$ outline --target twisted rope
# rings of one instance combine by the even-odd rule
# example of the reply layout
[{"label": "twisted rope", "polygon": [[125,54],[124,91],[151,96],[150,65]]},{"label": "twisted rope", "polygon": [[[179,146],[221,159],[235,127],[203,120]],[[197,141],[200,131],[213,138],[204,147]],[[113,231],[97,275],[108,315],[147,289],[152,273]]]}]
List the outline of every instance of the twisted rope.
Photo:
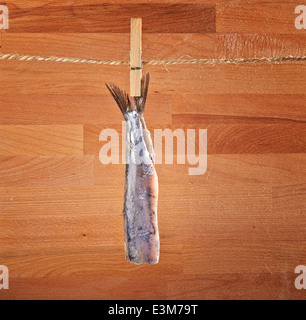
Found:
[{"label": "twisted rope", "polygon": [[[204,64],[208,65],[225,64],[255,63],[265,62],[270,63],[284,62],[301,61],[306,61],[306,56],[292,56],[290,55],[286,57],[273,57],[251,58],[219,59],[189,59],[167,60],[155,60],[143,61],[143,65],[172,65],[195,64]],[[0,53],[0,60],[8,60],[31,61],[50,61],[66,63],[83,63],[87,64],[110,65],[129,65],[129,61],[125,60],[105,60],[85,58],[80,58],[60,57],[52,56],[46,57],[30,55],[23,55],[14,53],[10,53],[6,54]]]},{"label": "twisted rope", "polygon": [[210,65],[223,64],[227,64],[250,63],[264,62],[273,63],[277,62],[300,61],[306,61],[306,56],[295,57],[293,56],[288,56],[286,57],[273,57],[251,58],[244,58],[228,59],[224,58],[220,59],[190,59],[168,60],[158,60],[144,61],[143,64],[150,65],[170,65],[191,64],[205,64]]},{"label": "twisted rope", "polygon": [[1,53],[0,56],[0,60],[9,60],[30,61],[48,61],[74,63],[96,64],[105,65],[129,65],[129,61],[121,60],[116,61],[114,60],[104,60],[85,58],[76,58],[64,57],[48,56],[46,57],[30,55],[24,55],[12,53],[9,53],[5,54]]}]

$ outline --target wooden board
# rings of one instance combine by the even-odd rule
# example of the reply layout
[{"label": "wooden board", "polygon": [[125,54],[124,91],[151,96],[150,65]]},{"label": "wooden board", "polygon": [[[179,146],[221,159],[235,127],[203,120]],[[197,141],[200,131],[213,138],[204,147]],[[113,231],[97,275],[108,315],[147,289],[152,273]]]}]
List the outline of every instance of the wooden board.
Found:
[{"label": "wooden board", "polygon": [[18,7],[18,1],[14,1],[11,6],[11,28],[12,32],[39,32],[43,29],[49,32],[129,32],[130,26],[130,19],[133,17],[143,18],[144,25],[142,31],[151,33],[188,32],[194,33],[203,32],[215,32],[216,26],[216,12],[215,5],[199,4],[183,4],[141,3],[137,4],[91,3],[80,5],[68,3],[54,4],[43,4],[31,7],[30,10],[26,7]]},{"label": "wooden board", "polygon": [[[144,71],[152,73],[146,109],[146,120],[154,139],[154,129],[182,129],[185,136],[188,129],[207,129],[207,170],[202,176],[187,175],[191,164],[158,164],[160,195],[158,212],[161,238],[161,262],[154,266],[135,266],[124,260],[122,209],[125,165],[121,164],[102,165],[98,155],[105,142],[98,140],[101,130],[117,129],[121,151],[122,115],[106,89],[104,82],[113,82],[127,91],[129,87],[129,70],[127,66],[105,66],[34,62],[0,61],[0,265],[6,265],[10,272],[10,290],[0,290],[0,299],[297,299],[305,299],[305,290],[297,290],[294,285],[296,265],[306,265],[306,139],[306,62],[276,64],[159,66],[145,66]],[[294,28],[296,1],[256,0],[241,1],[193,0],[168,1],[142,0],[132,5],[128,0],[82,1],[13,0],[7,3],[10,13],[10,29],[0,31],[1,51],[46,56],[61,56],[116,60],[129,60],[130,17],[143,17],[143,59],[218,58],[301,56],[306,54],[306,32]],[[174,161],[180,156],[174,142]]]}]

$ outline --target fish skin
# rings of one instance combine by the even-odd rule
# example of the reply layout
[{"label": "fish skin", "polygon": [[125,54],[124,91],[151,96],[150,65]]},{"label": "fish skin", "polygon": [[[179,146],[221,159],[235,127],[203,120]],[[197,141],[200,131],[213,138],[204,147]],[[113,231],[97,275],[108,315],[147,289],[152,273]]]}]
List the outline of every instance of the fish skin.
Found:
[{"label": "fish skin", "polygon": [[142,78],[141,87],[141,97],[133,97],[133,108],[131,105],[129,95],[114,85],[106,85],[117,103],[126,121],[126,163],[124,202],[124,207],[123,211],[124,221],[125,255],[126,259],[134,264],[155,264],[159,262],[160,243],[157,216],[158,194],[158,179],[154,164],[155,157],[151,138],[143,117],[149,81],[149,73]]}]

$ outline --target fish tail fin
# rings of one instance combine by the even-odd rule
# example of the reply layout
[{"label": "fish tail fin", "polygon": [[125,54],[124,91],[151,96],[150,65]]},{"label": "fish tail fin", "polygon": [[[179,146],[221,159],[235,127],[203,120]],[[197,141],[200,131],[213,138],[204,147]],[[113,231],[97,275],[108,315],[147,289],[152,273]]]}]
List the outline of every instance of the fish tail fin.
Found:
[{"label": "fish tail fin", "polygon": [[128,93],[122,90],[115,85],[111,83],[109,84],[105,83],[106,86],[110,92],[120,109],[124,117],[125,115],[125,113],[131,111],[131,105],[129,95]]},{"label": "fish tail fin", "polygon": [[150,74],[148,73],[142,77],[141,82],[141,96],[139,97],[133,97],[134,101],[134,105],[132,109],[131,105],[130,98],[128,93],[122,90],[115,85],[111,83],[109,84],[105,83],[106,86],[110,92],[120,109],[124,116],[126,112],[130,112],[135,106],[137,111],[142,117],[143,117],[145,106],[150,78]]},{"label": "fish tail fin", "polygon": [[150,74],[148,73],[142,77],[141,82],[141,96],[139,97],[134,97],[135,102],[137,110],[141,116],[143,116],[145,108],[146,99],[147,97],[148,89],[150,78]]}]

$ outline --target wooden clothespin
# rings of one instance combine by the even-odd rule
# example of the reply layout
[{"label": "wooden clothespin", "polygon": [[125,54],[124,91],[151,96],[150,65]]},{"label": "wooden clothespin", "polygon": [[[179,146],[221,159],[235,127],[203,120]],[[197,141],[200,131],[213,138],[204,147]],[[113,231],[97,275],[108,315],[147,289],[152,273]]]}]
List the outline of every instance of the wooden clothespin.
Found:
[{"label": "wooden clothespin", "polygon": [[142,67],[142,18],[131,18],[130,41],[130,96],[139,97],[141,94],[141,89]]}]

